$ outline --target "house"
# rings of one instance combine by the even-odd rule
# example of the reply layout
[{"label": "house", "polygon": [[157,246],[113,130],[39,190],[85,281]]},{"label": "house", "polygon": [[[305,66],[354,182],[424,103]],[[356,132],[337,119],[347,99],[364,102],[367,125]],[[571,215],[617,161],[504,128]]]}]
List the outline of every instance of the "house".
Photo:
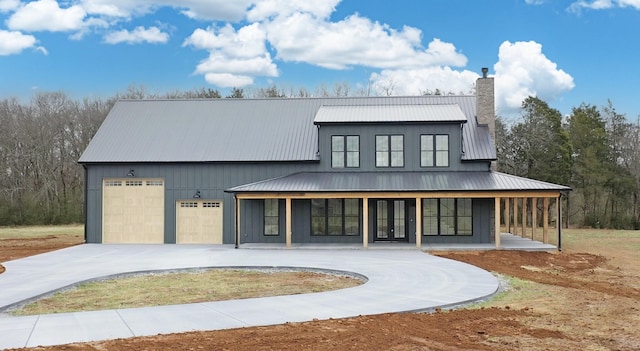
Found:
[{"label": "house", "polygon": [[278,243],[289,246],[295,243],[361,243],[364,247],[379,241],[421,243],[494,243],[499,247],[501,211],[510,209],[511,199],[528,198],[544,200],[545,209],[549,209],[549,200],[557,200],[568,187],[509,175],[491,170],[496,160],[494,126],[495,120],[493,78],[484,75],[478,79],[475,96],[447,96],[178,100],[122,100],[117,102],[79,160],[85,169],[86,241],[90,243],[209,243],[213,244]]}]

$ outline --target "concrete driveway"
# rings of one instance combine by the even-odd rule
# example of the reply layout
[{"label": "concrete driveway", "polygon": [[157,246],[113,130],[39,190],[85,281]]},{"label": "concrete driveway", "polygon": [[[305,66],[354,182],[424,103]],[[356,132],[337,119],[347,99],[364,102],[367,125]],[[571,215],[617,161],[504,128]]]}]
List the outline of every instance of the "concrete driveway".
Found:
[{"label": "concrete driveway", "polygon": [[192,245],[108,245],[86,244],[35,256],[3,263],[7,270],[0,277],[0,312],[9,306],[79,282],[105,276],[133,272],[202,267],[291,267],[350,272],[364,276],[369,280],[358,287],[321,293],[155,307],[69,313],[20,317],[0,316],[0,348],[28,347],[201,330],[209,330],[268,325],[323,319],[406,311],[418,311],[457,305],[485,298],[495,293],[499,287],[499,281],[489,272],[468,264],[429,255],[418,250],[365,250],[326,249],[320,250],[245,249],[235,250],[232,246]]}]

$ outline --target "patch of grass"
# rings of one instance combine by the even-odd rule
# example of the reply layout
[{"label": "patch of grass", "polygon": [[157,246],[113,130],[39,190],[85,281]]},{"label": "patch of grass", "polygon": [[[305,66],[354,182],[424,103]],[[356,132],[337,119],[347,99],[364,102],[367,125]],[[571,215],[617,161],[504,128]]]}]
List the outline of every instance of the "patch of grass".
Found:
[{"label": "patch of grass", "polygon": [[71,225],[41,226],[29,226],[7,227],[0,227],[0,240],[5,239],[27,239],[45,237],[53,235],[57,236],[64,235],[74,236],[83,235],[84,231],[84,224],[73,224]]},{"label": "patch of grass", "polygon": [[352,287],[363,284],[362,280],[345,276],[304,271],[245,270],[211,269],[197,271],[148,274],[81,284],[71,290],[58,292],[52,296],[40,299],[12,312],[15,315],[27,315],[141,307],[215,301],[319,292]]},{"label": "patch of grass", "polygon": [[505,284],[504,289],[488,300],[472,304],[466,307],[472,309],[511,306],[519,308],[526,307],[522,305],[523,303],[527,305],[535,304],[536,301],[553,299],[553,287],[543,284],[510,276],[500,275],[499,278]]}]

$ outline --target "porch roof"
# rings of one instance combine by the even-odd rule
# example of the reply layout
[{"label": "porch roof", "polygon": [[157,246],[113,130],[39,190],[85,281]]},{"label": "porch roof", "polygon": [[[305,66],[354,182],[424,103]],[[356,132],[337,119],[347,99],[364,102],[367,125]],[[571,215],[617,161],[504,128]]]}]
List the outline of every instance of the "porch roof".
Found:
[{"label": "porch roof", "polygon": [[503,191],[571,191],[569,187],[492,171],[454,172],[440,171],[436,172],[303,172],[238,186],[224,190],[231,193],[310,192],[448,192]]}]

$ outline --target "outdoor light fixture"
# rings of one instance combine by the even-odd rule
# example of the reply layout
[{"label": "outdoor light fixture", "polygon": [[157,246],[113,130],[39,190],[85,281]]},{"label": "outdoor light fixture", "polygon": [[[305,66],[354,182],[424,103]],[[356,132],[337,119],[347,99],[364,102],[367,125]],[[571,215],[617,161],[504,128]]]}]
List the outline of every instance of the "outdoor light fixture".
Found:
[{"label": "outdoor light fixture", "polygon": [[128,173],[125,175],[128,177],[134,177],[135,175],[134,170],[132,169],[130,169]]},{"label": "outdoor light fixture", "polygon": [[201,198],[201,194],[199,190],[197,190],[195,194],[194,193],[193,198],[197,199]]}]

